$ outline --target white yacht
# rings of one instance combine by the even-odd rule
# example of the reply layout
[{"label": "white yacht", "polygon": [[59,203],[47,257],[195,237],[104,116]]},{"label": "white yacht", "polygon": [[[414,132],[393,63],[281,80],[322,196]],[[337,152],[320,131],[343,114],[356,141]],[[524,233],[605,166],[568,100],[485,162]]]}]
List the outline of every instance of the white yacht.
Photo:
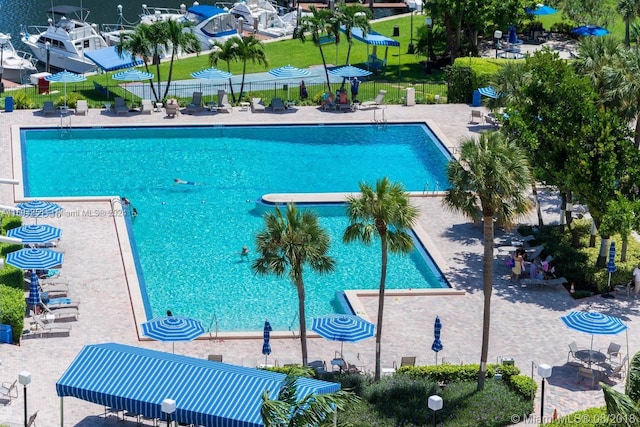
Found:
[{"label": "white yacht", "polygon": [[35,61],[30,53],[20,51],[16,51],[11,41],[11,35],[0,33],[0,71],[1,78],[14,82],[19,83],[25,82],[29,75],[36,72]]},{"label": "white yacht", "polygon": [[53,7],[46,12],[50,15],[47,27],[37,26],[23,27],[21,33],[21,41],[27,45],[32,51],[34,56],[40,61],[44,63],[48,62],[51,67],[62,69],[77,73],[85,73],[95,69],[96,64],[84,56],[84,52],[107,48],[107,43],[97,30],[97,26],[86,21],[90,11],[79,7],[62,5]]},{"label": "white yacht", "polygon": [[270,0],[244,0],[235,3],[229,12],[238,18],[243,18],[243,25],[244,29],[255,33],[274,38],[281,37],[293,34],[295,27],[292,23],[284,21]]}]

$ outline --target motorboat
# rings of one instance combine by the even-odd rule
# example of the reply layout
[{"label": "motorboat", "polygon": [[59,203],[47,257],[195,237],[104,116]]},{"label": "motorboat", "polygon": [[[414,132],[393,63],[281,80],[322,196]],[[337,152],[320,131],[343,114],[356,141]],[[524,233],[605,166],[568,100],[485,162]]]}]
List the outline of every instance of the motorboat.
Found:
[{"label": "motorboat", "polygon": [[243,29],[255,33],[274,38],[281,37],[293,34],[295,27],[294,23],[284,21],[275,6],[268,0],[244,0],[234,4],[234,6],[228,11],[238,19],[243,18]]},{"label": "motorboat", "polygon": [[11,42],[11,35],[0,33],[0,78],[19,83],[25,82],[29,75],[36,72],[35,61],[30,53],[19,51],[16,50]]},{"label": "motorboat", "polygon": [[94,62],[84,56],[84,52],[108,48],[106,41],[99,33],[96,25],[87,22],[89,11],[79,7],[62,5],[53,7],[46,12],[50,16],[47,26],[23,26],[21,32],[21,41],[28,46],[38,60],[52,67],[78,73],[84,73],[94,70],[96,66]]}]

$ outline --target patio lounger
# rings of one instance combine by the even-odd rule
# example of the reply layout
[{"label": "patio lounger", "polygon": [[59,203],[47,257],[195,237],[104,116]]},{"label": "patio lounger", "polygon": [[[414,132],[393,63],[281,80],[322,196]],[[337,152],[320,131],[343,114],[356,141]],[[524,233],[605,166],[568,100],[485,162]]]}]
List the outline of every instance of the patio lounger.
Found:
[{"label": "patio lounger", "polygon": [[88,113],[88,105],[86,100],[78,100],[76,103],[76,115],[87,115]]},{"label": "patio lounger", "polygon": [[567,278],[562,277],[558,278],[547,279],[529,278],[521,278],[520,281],[523,285],[538,285],[542,286],[547,285],[561,285],[568,282]]},{"label": "patio lounger", "polygon": [[191,102],[187,105],[185,109],[185,113],[190,114],[194,114],[203,110],[202,97],[202,92],[193,92],[192,98]]},{"label": "patio lounger", "polygon": [[10,404],[13,399],[18,398],[17,381],[16,379],[13,383],[7,383],[3,382],[0,386],[0,399],[8,399]]},{"label": "patio lounger", "polygon": [[231,113],[233,110],[233,106],[229,103],[227,94],[225,90],[219,90],[218,93],[218,104],[216,110],[219,112],[224,112]]},{"label": "patio lounger", "polygon": [[43,303],[39,306],[41,306],[45,314],[54,316],[54,319],[69,318],[73,318],[77,321],[79,314],[78,307],[62,308],[53,309]]},{"label": "patio lounger", "polygon": [[387,92],[386,90],[380,90],[378,94],[374,100],[372,101],[366,101],[361,103],[359,108],[361,109],[366,108],[377,108],[381,105],[383,104],[384,98]]},{"label": "patio lounger", "polygon": [[322,360],[317,359],[307,363],[307,366],[314,369],[318,374],[323,374],[327,372],[326,363]]},{"label": "patio lounger", "polygon": [[42,115],[45,116],[52,115],[56,115],[58,111],[52,101],[45,101],[43,105],[42,111]]},{"label": "patio lounger", "polygon": [[262,103],[262,99],[260,98],[252,98],[251,105],[251,111],[254,113],[261,112],[265,112],[266,108],[266,106]]},{"label": "patio lounger", "polygon": [[347,97],[346,92],[343,92],[339,94],[338,102],[336,108],[337,109],[341,111],[345,110],[346,111],[351,111],[352,109],[351,104],[348,98]]},{"label": "patio lounger", "polygon": [[[37,415],[39,411],[37,411],[29,417],[27,422],[26,427],[36,427],[35,422]],[[6,422],[2,421],[0,424],[4,427],[24,427],[25,425],[26,424],[20,423]]]},{"label": "patio lounger", "polygon": [[41,301],[41,304],[47,304],[48,308],[53,310],[63,308],[78,308],[81,301],[73,300],[70,298],[53,298],[45,301]]},{"label": "patio lounger", "polygon": [[126,114],[130,111],[124,99],[120,97],[115,97],[114,102],[114,110],[117,115]]},{"label": "patio lounger", "polygon": [[140,113],[145,114],[151,115],[154,111],[154,107],[152,101],[148,99],[144,99],[142,100],[141,101],[141,108]]},{"label": "patio lounger", "polygon": [[67,324],[60,324],[55,322],[49,323],[44,323],[37,315],[32,315],[31,317],[35,324],[36,324],[37,328],[35,332],[41,335],[45,332],[65,332],[70,333],[71,329],[71,325]]},{"label": "patio lounger", "polygon": [[271,101],[271,107],[274,112],[279,111],[285,111],[285,105],[282,99],[280,98],[273,98]]}]

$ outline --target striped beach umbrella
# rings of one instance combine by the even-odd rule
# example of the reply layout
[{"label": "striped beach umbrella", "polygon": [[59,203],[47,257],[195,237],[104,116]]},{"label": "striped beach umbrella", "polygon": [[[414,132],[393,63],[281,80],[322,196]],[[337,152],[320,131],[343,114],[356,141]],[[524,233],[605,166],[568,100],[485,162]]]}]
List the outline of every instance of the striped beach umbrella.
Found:
[{"label": "striped beach umbrella", "polygon": [[112,79],[120,81],[126,81],[130,82],[150,80],[154,78],[154,74],[135,69],[128,70],[116,73],[112,77]]},{"label": "striped beach umbrella", "polygon": [[328,73],[338,77],[342,77],[348,79],[355,77],[364,77],[368,76],[372,74],[372,72],[354,66],[348,65],[329,70]]},{"label": "striped beach umbrella", "polygon": [[312,319],[312,330],[324,338],[335,341],[341,341],[341,356],[344,342],[357,342],[374,336],[375,325],[369,322],[356,315],[335,314],[324,316]]},{"label": "striped beach umbrella", "polygon": [[62,265],[64,256],[62,253],[47,249],[27,248],[6,254],[6,263],[21,269],[39,270],[40,269],[48,269]]},{"label": "striped beach umbrella", "polygon": [[17,213],[19,216],[36,218],[36,224],[37,222],[37,218],[50,217],[54,216],[62,211],[62,207],[55,203],[46,201],[36,200],[30,200],[32,201],[20,203],[16,206],[18,210]]},{"label": "striped beach umbrella", "polygon": [[437,316],[434,323],[434,340],[432,345],[431,348],[436,354],[436,364],[437,366],[437,362],[438,352],[442,350],[443,349],[443,345],[440,338],[441,334],[442,326],[441,322],[438,316]]},{"label": "striped beach umbrella", "polygon": [[268,355],[270,355],[272,351],[271,349],[270,342],[270,334],[272,330],[272,328],[268,320],[265,320],[265,322],[263,332],[263,341],[262,354],[265,355],[265,366],[267,365],[267,361]]},{"label": "striped beach umbrella", "polygon": [[491,98],[496,99],[500,96],[492,86],[490,86],[486,87],[478,88],[478,92],[482,95]]},{"label": "striped beach umbrella", "polygon": [[175,352],[175,342],[182,341],[192,341],[205,332],[203,325],[197,320],[182,316],[164,316],[158,317],[141,324],[143,335],[156,340],[164,342],[173,342],[173,352]]},{"label": "striped beach umbrella", "polygon": [[286,65],[278,68],[273,69],[268,72],[271,75],[277,78],[288,79],[295,79],[307,77],[310,75],[309,71],[304,69],[297,68],[290,65]]},{"label": "striped beach umbrella", "polygon": [[587,312],[577,311],[573,311],[567,315],[560,318],[566,326],[577,331],[587,333],[592,335],[591,340],[591,349],[593,349],[593,335],[616,335],[628,329],[627,326],[619,318],[592,311]]},{"label": "striped beach umbrella", "polygon": [[7,236],[21,239],[24,244],[37,244],[50,242],[59,239],[61,236],[62,229],[48,225],[39,225],[28,225],[15,228],[7,231]]},{"label": "striped beach umbrella", "polygon": [[191,73],[192,77],[205,80],[222,80],[230,78],[234,75],[232,74],[212,67],[207,69],[202,70]]},{"label": "striped beach umbrella", "polygon": [[76,83],[81,82],[86,80],[85,76],[81,74],[78,74],[64,70],[55,74],[49,75],[45,77],[45,80],[51,82],[57,82],[64,83],[64,104],[66,108],[67,102],[67,83]]}]

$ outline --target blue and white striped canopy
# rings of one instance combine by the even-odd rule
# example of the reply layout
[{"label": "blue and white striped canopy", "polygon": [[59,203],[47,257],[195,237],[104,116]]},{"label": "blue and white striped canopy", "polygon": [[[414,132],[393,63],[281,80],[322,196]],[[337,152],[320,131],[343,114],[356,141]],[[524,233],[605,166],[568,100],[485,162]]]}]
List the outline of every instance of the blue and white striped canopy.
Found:
[{"label": "blue and white striped canopy", "polygon": [[582,312],[574,311],[565,316],[561,317],[561,319],[567,327],[582,332],[594,335],[615,335],[627,329],[627,327],[619,318],[607,315],[597,312]]},{"label": "blue and white striped canopy", "polygon": [[99,66],[99,67],[105,71],[112,71],[120,69],[124,69],[142,65],[143,61],[132,56],[130,52],[123,50],[121,54],[118,54],[116,45],[105,48],[96,50],[87,50],[84,55]]},{"label": "blue and white striped canopy", "polygon": [[210,68],[191,73],[191,76],[195,78],[207,80],[222,80],[230,78],[234,75],[232,74],[212,67]]},{"label": "blue and white striped canopy", "polygon": [[615,257],[616,253],[615,242],[611,242],[609,254],[609,259],[607,265],[607,272],[609,273],[613,273],[617,271],[617,268],[615,262]]},{"label": "blue and white striped canopy", "polygon": [[113,75],[112,79],[120,81],[130,81],[128,82],[143,81],[150,80],[154,78],[154,74],[135,69],[132,69],[120,72]]},{"label": "blue and white striped canopy", "polygon": [[17,214],[24,217],[36,217],[34,218],[54,216],[59,212],[62,211],[62,207],[55,203],[46,201],[36,200],[32,200],[32,201],[20,203],[16,206],[18,210]]},{"label": "blue and white striped canopy", "polygon": [[[167,398],[175,400],[177,407],[173,419],[181,423],[209,426],[242,427],[264,427],[260,413],[263,392],[267,391],[272,399],[276,397],[285,378],[284,374],[220,363],[213,363],[208,360],[182,356],[113,343],[86,345],[76,357],[56,384],[56,390],[59,397],[71,396],[100,405],[124,410],[130,413],[143,415],[150,418],[164,418],[161,408],[162,401]],[[299,377],[296,382],[298,399],[302,398],[312,393],[319,394],[331,393],[340,390],[340,384]]]},{"label": "blue and white striped canopy", "polygon": [[284,66],[270,70],[268,73],[273,76],[277,78],[287,78],[292,79],[303,78],[309,76],[309,71],[288,65]]},{"label": "blue and white striped canopy", "polygon": [[62,253],[46,249],[27,248],[6,254],[6,263],[21,269],[30,269],[34,270],[41,269],[48,269],[62,265],[64,256]]},{"label": "blue and white striped canopy", "polygon": [[[365,35],[363,34],[362,29],[353,27],[351,30],[352,36],[357,40],[365,43],[369,45],[380,46],[400,46],[400,43],[396,40],[385,36],[379,33],[374,31],[370,31]],[[342,26],[341,31],[346,34],[346,27]]]},{"label": "blue and white striped canopy", "polygon": [[356,315],[336,314],[320,317],[312,319],[312,330],[324,338],[335,341],[350,342],[357,342],[373,336],[375,327],[373,324]]},{"label": "blue and white striped canopy", "polygon": [[164,316],[162,317],[157,317],[147,322],[141,324],[143,334],[148,337],[165,342],[191,341],[203,334],[205,330],[202,324],[197,320],[182,316]]},{"label": "blue and white striped canopy", "polygon": [[48,225],[35,225],[28,225],[15,228],[7,231],[7,236],[21,239],[23,243],[28,244],[46,243],[61,238],[61,229],[59,228]]},{"label": "blue and white striped canopy", "polygon": [[332,69],[328,71],[329,74],[340,77],[349,79],[355,77],[364,77],[368,76],[372,74],[372,72],[354,66],[349,65],[336,68]]},{"label": "blue and white striped canopy", "polygon": [[50,82],[71,83],[75,83],[84,81],[87,79],[84,75],[71,72],[65,70],[45,77],[45,80]]},{"label": "blue and white striped canopy", "polygon": [[29,294],[27,300],[27,304],[34,307],[39,305],[41,301],[40,296],[40,287],[39,280],[37,275],[34,270],[31,274],[30,281]]}]

